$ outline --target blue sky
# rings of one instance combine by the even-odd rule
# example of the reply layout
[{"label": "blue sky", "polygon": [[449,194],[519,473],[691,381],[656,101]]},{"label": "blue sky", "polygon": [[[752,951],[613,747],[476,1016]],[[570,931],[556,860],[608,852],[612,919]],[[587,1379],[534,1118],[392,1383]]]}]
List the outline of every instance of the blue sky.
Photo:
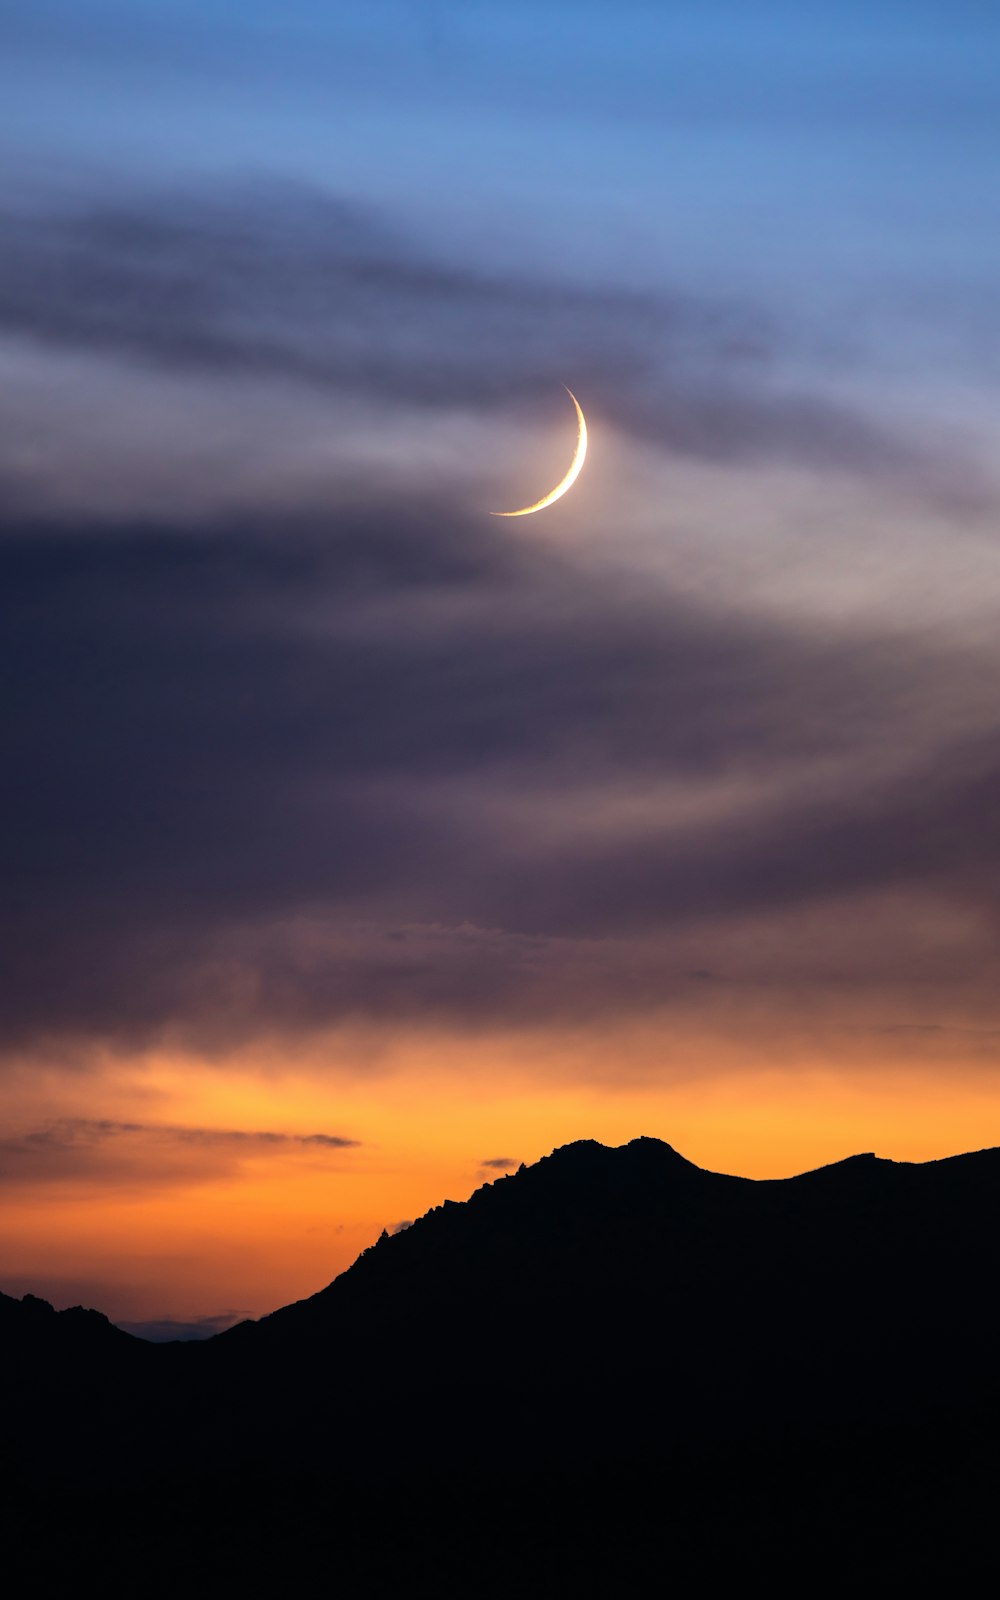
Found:
[{"label": "blue sky", "polygon": [[944,292],[954,283],[987,289],[1000,267],[1000,232],[992,195],[999,148],[994,66],[1000,34],[996,9],[977,5],[680,5],[448,4],[441,0],[378,0],[371,5],[83,3],[43,1],[6,7],[3,92],[7,171],[23,185],[120,174],[157,182],[239,172],[299,178],[388,207],[448,251],[615,281],[697,280],[826,311],[863,289],[893,292],[904,277]]}]

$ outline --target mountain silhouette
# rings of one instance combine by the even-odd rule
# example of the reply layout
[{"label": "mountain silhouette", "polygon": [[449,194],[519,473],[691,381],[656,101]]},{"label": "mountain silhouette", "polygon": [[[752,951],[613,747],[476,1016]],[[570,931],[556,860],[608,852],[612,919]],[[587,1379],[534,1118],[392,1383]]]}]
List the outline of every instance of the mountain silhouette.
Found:
[{"label": "mountain silhouette", "polygon": [[[916,1165],[861,1155],[787,1180],[755,1181],[703,1171],[662,1141],[642,1137],[617,1149],[584,1140],[429,1212],[400,1234],[384,1236],[320,1293],[196,1345],[153,1346],[116,1330],[97,1314],[0,1297],[4,1350],[5,1466],[29,1528],[54,1505],[94,1508],[93,1484],[130,1506],[136,1537],[160,1540],[181,1521],[186,1560],[228,1561],[246,1590],[293,1558],[312,1575],[334,1537],[342,1572],[375,1594],[410,1581],[421,1562],[435,1567],[438,1593],[548,1592],[622,1583],[621,1541],[628,1540],[633,1584],[647,1585],[669,1546],[673,1572],[731,1577],[754,1549],[774,1575],[814,1561],[847,1577],[858,1562],[889,1579],[982,1575],[993,1560],[986,1509],[997,1490],[997,1313],[1000,1308],[1000,1149]],[[81,1440],[91,1484],[80,1491]]]}]

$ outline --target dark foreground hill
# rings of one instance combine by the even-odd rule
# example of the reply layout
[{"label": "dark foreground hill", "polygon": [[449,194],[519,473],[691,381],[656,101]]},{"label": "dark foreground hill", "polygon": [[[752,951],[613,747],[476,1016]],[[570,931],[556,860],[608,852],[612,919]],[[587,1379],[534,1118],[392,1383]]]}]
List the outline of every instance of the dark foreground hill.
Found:
[{"label": "dark foreground hill", "polygon": [[8,1500],[22,1526],[20,1592],[62,1593],[69,1561],[99,1561],[106,1590],[172,1594],[253,1593],[317,1579],[346,1593],[642,1593],[671,1584],[755,1579],[821,1591],[825,1583],[979,1582],[994,1569],[1000,1288],[1000,1149],[914,1166],[862,1156],[787,1181],[757,1182],[702,1172],[660,1141],[641,1139],[617,1150],[582,1142],[433,1212],[370,1250],[320,1294],[200,1345],[153,1347],[127,1337],[92,1313],[56,1313],[0,1298]]}]

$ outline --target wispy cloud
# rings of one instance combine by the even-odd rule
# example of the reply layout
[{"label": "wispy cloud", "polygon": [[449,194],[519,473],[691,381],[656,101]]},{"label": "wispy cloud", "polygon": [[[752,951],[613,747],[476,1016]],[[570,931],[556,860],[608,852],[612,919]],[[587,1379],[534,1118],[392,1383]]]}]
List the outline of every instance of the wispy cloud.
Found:
[{"label": "wispy cloud", "polygon": [[269,1131],[252,1131],[128,1122],[105,1119],[65,1118],[46,1128],[25,1133],[17,1140],[4,1142],[2,1148],[12,1151],[45,1148],[67,1148],[125,1137],[138,1136],[172,1142],[207,1146],[233,1144],[246,1147],[258,1145],[264,1148],[293,1145],[314,1145],[338,1149],[358,1147],[360,1141],[324,1133],[304,1134]]},{"label": "wispy cloud", "polygon": [[148,1181],[151,1185],[206,1176],[241,1159],[306,1150],[335,1152],[359,1148],[359,1140],[323,1133],[308,1134],[132,1122],[107,1119],[63,1118],[0,1140],[0,1183],[56,1182],[98,1172],[108,1181]]},{"label": "wispy cloud", "polygon": [[603,416],[633,437],[679,454],[712,461],[770,459],[831,465],[862,474],[924,471],[927,455],[859,410],[807,385],[770,381],[769,370],[783,343],[773,318],[752,307],[676,288],[657,295],[513,275],[502,277],[428,252],[377,211],[300,186],[246,186],[241,189],[171,191],[0,212],[0,333],[53,350],[84,352],[158,371],[306,384],[328,392],[431,409],[491,410],[559,384],[568,375],[600,395]]},{"label": "wispy cloud", "polygon": [[140,1321],[117,1321],[117,1326],[138,1338],[157,1343],[176,1341],[198,1341],[213,1337],[249,1317],[250,1313],[245,1310],[223,1312],[191,1319],[180,1319],[169,1317],[156,1318]]}]

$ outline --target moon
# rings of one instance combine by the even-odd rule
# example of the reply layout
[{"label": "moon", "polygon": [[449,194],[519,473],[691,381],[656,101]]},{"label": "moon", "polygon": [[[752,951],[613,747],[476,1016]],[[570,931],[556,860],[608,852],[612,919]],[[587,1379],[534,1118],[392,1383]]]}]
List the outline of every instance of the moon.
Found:
[{"label": "moon", "polygon": [[575,408],[578,422],[578,436],[575,451],[569,468],[565,475],[551,491],[535,503],[520,509],[511,511],[491,512],[491,515],[503,517],[516,517],[525,516],[543,510],[561,498],[573,485],[581,471],[586,457],[588,440],[586,421],[581,407],[575,395],[567,386],[563,385]]}]

